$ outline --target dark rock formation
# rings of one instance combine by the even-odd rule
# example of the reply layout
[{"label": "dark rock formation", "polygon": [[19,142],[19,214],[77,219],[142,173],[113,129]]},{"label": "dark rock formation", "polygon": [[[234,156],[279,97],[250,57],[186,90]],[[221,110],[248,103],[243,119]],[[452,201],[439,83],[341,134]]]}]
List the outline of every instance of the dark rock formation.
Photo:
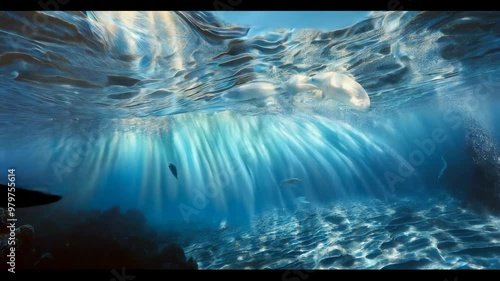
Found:
[{"label": "dark rock formation", "polygon": [[495,212],[500,212],[500,151],[497,146],[496,141],[483,129],[479,126],[470,126],[466,137],[467,153],[472,162],[472,183],[465,193],[467,200],[477,208],[486,209]]},{"label": "dark rock formation", "polygon": [[[187,259],[182,248],[178,245],[170,243],[172,237],[161,237],[157,235],[155,229],[148,225],[145,217],[140,210],[132,209],[122,212],[119,207],[114,207],[102,212],[91,211],[83,213],[77,213],[61,212],[60,217],[50,216],[36,224],[37,236],[34,235],[34,227],[30,225],[23,225],[16,229],[16,269],[111,269],[124,267],[134,269],[198,269],[197,263],[191,258]],[[0,260],[2,269],[6,268],[6,260],[9,249],[7,243],[9,233],[0,234]],[[4,223],[3,209],[0,209],[0,224]],[[159,245],[168,245],[162,248]],[[7,229],[5,225],[2,229]]]},{"label": "dark rock formation", "polygon": [[152,267],[156,269],[198,269],[197,263],[191,258],[187,261],[184,252],[179,246],[174,244],[170,244],[158,251],[158,252],[153,258],[149,260],[148,264]]},{"label": "dark rock formation", "polygon": [[[16,243],[12,245],[9,239],[11,234],[9,229],[6,226],[8,225],[2,225],[2,228],[7,230],[0,234],[0,269],[5,270],[9,267],[6,263],[11,259],[7,256],[11,253],[11,248],[14,248],[14,255],[16,268],[28,268],[33,265],[35,257],[33,246],[33,240],[34,230],[31,225],[23,225],[15,229],[14,233],[16,238],[12,241]],[[0,209],[0,214],[4,209]]]},{"label": "dark rock formation", "polygon": [[23,225],[15,230],[16,240],[16,266],[20,268],[26,268],[32,266],[35,261],[35,255],[33,246],[34,230],[33,226],[29,225]]}]

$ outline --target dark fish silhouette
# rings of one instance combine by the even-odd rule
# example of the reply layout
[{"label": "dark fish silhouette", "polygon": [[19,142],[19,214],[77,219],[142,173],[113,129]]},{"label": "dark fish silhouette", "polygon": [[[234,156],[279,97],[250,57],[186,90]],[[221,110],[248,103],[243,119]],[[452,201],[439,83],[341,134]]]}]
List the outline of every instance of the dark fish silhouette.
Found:
[{"label": "dark fish silhouette", "polygon": [[177,169],[175,165],[171,163],[169,163],[169,168],[172,173],[176,178],[177,180]]},{"label": "dark fish silhouette", "polygon": [[[28,190],[23,188],[17,187],[12,188],[6,185],[0,184],[0,188],[2,196],[0,198],[0,207],[7,208],[9,207],[8,202],[9,204],[8,198],[11,197],[15,199],[9,203],[13,204],[10,206],[16,208],[23,208],[35,206],[51,204],[56,202],[62,199],[62,196],[54,195],[38,191]],[[7,196],[9,192],[14,196]]]}]

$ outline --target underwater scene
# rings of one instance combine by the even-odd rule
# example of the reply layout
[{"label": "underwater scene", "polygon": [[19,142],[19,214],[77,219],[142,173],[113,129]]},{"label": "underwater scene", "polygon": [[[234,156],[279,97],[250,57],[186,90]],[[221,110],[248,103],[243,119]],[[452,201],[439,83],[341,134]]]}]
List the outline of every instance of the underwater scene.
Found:
[{"label": "underwater scene", "polygon": [[317,12],[89,11],[58,11],[4,12],[0,12],[0,185],[0,269],[12,272],[23,269],[307,269],[500,269],[500,12],[433,12],[427,11]]}]

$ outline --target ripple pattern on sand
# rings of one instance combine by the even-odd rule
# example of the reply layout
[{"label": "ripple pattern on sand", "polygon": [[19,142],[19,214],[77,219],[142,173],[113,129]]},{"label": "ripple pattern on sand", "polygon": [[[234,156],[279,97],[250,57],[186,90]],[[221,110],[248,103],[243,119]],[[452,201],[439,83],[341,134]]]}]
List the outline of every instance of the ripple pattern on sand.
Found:
[{"label": "ripple pattern on sand", "polygon": [[428,204],[414,203],[410,200],[403,200],[390,204],[379,201],[368,201],[346,202],[327,207],[305,209],[292,213],[282,210],[269,213],[257,219],[251,226],[232,228],[222,231],[208,231],[199,237],[186,250],[188,255],[193,255],[201,267],[207,269],[412,269],[457,269],[461,268],[484,269],[500,269],[500,218],[488,215],[477,215],[460,207],[456,202],[444,202],[438,198],[429,200]]}]

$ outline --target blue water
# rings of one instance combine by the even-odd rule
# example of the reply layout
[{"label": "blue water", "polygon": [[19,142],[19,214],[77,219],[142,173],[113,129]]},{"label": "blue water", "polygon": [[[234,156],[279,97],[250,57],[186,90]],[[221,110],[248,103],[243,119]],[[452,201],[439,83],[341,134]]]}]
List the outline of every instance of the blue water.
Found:
[{"label": "blue water", "polygon": [[[499,268],[500,230],[498,213],[500,205],[500,134],[497,62],[500,58],[500,12],[374,12],[338,30],[335,12],[322,29],[303,24],[274,30],[272,26],[254,32],[251,26],[240,26],[209,12],[1,12],[0,17],[0,84],[2,96],[0,103],[0,171],[6,171],[2,184],[7,181],[7,168],[15,168],[17,185],[63,195],[63,200],[45,209],[44,217],[65,210],[119,207],[141,209],[152,225],[180,232],[179,241],[203,268]],[[366,89],[371,103],[368,111],[355,110],[339,100],[318,98],[310,91],[291,91],[286,85],[294,75],[311,76],[332,71],[346,74]],[[242,86],[258,82],[277,90],[257,92],[262,97],[251,99]],[[168,168],[171,162],[177,167],[177,179]],[[282,181],[296,178],[288,185]]]},{"label": "blue water", "polygon": [[250,27],[248,35],[254,35],[280,29],[312,29],[324,31],[329,31],[348,27],[362,20],[368,16],[370,12],[364,11],[340,11],[336,12],[330,11],[215,11],[214,14],[221,20],[231,24]]}]

